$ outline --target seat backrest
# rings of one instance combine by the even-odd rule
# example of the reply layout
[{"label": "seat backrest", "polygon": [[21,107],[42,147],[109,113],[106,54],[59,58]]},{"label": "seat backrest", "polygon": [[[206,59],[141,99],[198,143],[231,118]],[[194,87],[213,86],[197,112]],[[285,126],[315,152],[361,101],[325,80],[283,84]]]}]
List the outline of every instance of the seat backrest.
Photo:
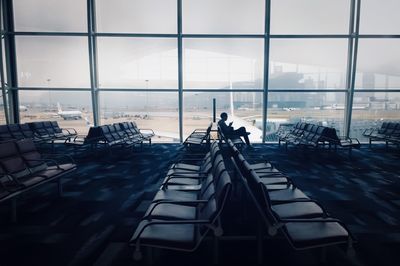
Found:
[{"label": "seat backrest", "polygon": [[34,133],[31,128],[30,128],[28,124],[20,124],[20,129],[23,134],[25,138],[32,138],[34,137]]},{"label": "seat backrest", "polygon": [[102,137],[102,131],[101,127],[95,126],[97,127],[91,126],[93,127],[90,127],[87,135],[85,139],[86,142],[93,142],[101,139]]},{"label": "seat backrest", "polygon": [[104,138],[107,142],[112,142],[114,141],[114,137],[112,135],[110,131],[111,128],[107,125],[103,125],[101,126],[100,126],[102,133],[102,134]]},{"label": "seat backrest", "polygon": [[8,129],[14,140],[15,139],[23,139],[25,137],[22,132],[20,128],[19,124],[9,124],[8,127]]},{"label": "seat backrest", "polygon": [[43,124],[44,129],[46,130],[49,135],[54,135],[56,133],[53,128],[52,123],[49,121],[44,121]]},{"label": "seat backrest", "polygon": [[29,123],[29,126],[30,124],[32,130],[39,135],[43,136],[48,135],[48,133],[43,124],[43,122],[32,122],[34,123]]},{"label": "seat backrest", "polygon": [[[214,196],[206,203],[204,207],[201,208],[198,218],[202,220],[207,220],[211,223],[215,223],[222,212],[225,206],[230,194],[231,190],[231,182],[229,174],[227,172],[223,172],[221,176],[215,189],[216,190]],[[207,232],[209,227],[201,226],[200,229],[200,234],[203,235]]]},{"label": "seat backrest", "polygon": [[30,169],[32,173],[34,173],[47,169],[48,165],[43,161],[42,160],[41,154],[37,150],[35,145],[31,139],[25,139],[17,141],[16,140],[16,145],[21,156],[26,164]]},{"label": "seat backrest", "polygon": [[336,130],[335,128],[328,128],[324,131],[324,135],[323,133],[322,137],[327,138],[329,139],[327,140],[331,140],[335,142],[339,142],[340,141],[337,135]]},{"label": "seat backrest", "polygon": [[0,143],[0,165],[2,166],[6,173],[18,179],[26,176],[30,175],[30,172],[22,157],[20,155],[16,145],[14,141],[4,142]]},{"label": "seat backrest", "polygon": [[0,125],[0,141],[8,140],[13,139],[13,137],[9,131],[7,125]]},{"label": "seat backrest", "polygon": [[62,130],[59,126],[57,121],[51,121],[51,124],[53,129],[55,133],[62,133]]}]

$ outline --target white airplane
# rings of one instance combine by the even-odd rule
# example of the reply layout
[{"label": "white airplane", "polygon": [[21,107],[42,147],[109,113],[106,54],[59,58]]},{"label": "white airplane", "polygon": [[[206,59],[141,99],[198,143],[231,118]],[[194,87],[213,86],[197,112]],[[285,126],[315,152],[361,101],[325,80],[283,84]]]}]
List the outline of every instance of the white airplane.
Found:
[{"label": "white airplane", "polygon": [[28,107],[23,105],[20,105],[19,107],[19,111],[22,112],[27,112],[28,111]]},{"label": "white airplane", "polygon": [[78,110],[64,111],[62,109],[60,103],[57,103],[58,111],[57,115],[58,114],[60,116],[65,120],[69,120],[69,119],[73,120],[77,120],[82,119],[82,112]]}]

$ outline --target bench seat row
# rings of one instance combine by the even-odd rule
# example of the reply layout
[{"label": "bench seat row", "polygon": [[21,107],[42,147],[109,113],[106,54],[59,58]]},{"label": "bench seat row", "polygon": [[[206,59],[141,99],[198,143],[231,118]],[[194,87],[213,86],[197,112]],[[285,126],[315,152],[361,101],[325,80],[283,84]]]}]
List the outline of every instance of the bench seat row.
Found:
[{"label": "bench seat row", "polygon": [[71,157],[52,154],[51,157],[45,158],[38,152],[32,139],[24,139],[20,140],[15,140],[0,142],[0,202],[13,199],[13,220],[16,220],[16,198],[20,195],[34,188],[42,185],[51,181],[58,181],[59,194],[62,194],[62,188],[61,177],[71,173],[76,170],[76,165]]}]

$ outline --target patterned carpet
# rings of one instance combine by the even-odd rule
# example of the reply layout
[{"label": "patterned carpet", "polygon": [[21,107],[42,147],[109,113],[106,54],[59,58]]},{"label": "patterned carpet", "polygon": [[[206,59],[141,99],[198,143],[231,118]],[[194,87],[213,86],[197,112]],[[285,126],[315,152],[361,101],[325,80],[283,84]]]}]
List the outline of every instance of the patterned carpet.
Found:
[{"label": "patterned carpet", "polygon": [[[170,162],[183,155],[182,146],[175,144],[155,144],[142,150],[118,152],[113,154],[103,153],[77,158],[79,167],[75,174],[64,179],[64,197],[58,197],[56,184],[48,184],[21,197],[18,202],[18,223],[10,223],[10,201],[0,204],[0,266],[25,265],[145,265],[132,262],[132,250],[127,243],[154,194]],[[247,158],[264,158],[273,162],[277,168],[286,173],[309,196],[321,202],[333,216],[343,220],[357,237],[357,261],[348,261],[339,248],[328,249],[326,265],[398,265],[400,259],[400,196],[399,151],[395,149],[386,150],[378,145],[371,150],[366,147],[354,152],[350,160],[345,151],[331,152],[316,152],[291,148],[287,151],[275,145],[255,145],[255,150],[243,150]],[[264,261],[270,265],[319,265],[319,260],[315,252],[292,252],[282,239],[265,241]],[[235,194],[223,216],[226,235],[249,235],[257,224],[256,217],[242,218],[252,210],[243,208],[242,196]],[[255,241],[220,241],[220,261],[225,265],[250,265],[256,263]],[[206,265],[212,262],[212,241],[206,241],[194,255],[174,252],[163,252],[158,256],[160,265]],[[61,147],[57,147],[57,152],[67,152]]]}]

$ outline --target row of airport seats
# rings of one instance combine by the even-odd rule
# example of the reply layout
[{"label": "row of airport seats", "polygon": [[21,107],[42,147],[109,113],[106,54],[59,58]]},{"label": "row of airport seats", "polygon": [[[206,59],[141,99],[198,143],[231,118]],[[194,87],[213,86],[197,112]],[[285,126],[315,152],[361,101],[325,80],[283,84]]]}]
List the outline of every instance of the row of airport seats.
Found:
[{"label": "row of airport seats", "polygon": [[89,130],[87,136],[77,136],[70,141],[65,143],[74,147],[74,148],[90,146],[93,148],[97,148],[99,146],[110,148],[113,147],[132,147],[138,144],[142,145],[144,141],[151,144],[151,140],[155,135],[152,129],[139,129],[136,123],[131,121],[132,122],[124,122],[92,127]]},{"label": "row of airport seats", "polygon": [[210,144],[210,134],[213,124],[214,123],[210,123],[210,125],[206,128],[208,129],[196,129],[187,137],[183,143],[184,146],[188,148],[195,147],[203,147]]},{"label": "row of airport seats", "polygon": [[61,140],[66,141],[78,134],[73,128],[60,128],[57,121],[42,121],[40,122],[34,122],[22,124],[18,124],[0,125],[0,141],[15,140],[23,139],[27,138],[31,139],[36,143],[44,143],[49,142],[53,143],[57,140]]},{"label": "row of airport seats", "polygon": [[[230,140],[228,140],[229,151],[232,155],[231,160],[234,165],[235,171],[235,176],[239,176],[256,209],[269,236],[273,239],[282,236],[294,250],[302,250],[324,248],[330,246],[335,246],[346,245],[346,250],[349,254],[354,255],[353,244],[354,238],[343,222],[330,216],[320,203],[311,199],[295,185],[291,179],[268,162],[254,163],[250,165],[240,152]],[[259,258],[263,254],[258,254]],[[261,246],[258,250],[262,250]]]},{"label": "row of airport seats", "polygon": [[52,154],[51,157],[45,158],[38,152],[32,139],[26,137],[25,139],[0,142],[0,202],[8,200],[12,200],[13,213],[12,217],[15,222],[16,218],[16,200],[18,196],[37,187],[52,181],[58,181],[58,185],[59,193],[62,194],[62,188],[61,177],[71,173],[76,170],[76,165],[71,157],[60,155]]},{"label": "row of airport seats", "polygon": [[285,133],[281,132],[278,136],[279,145],[283,142],[285,143],[286,149],[290,143],[290,145],[318,148],[327,145],[330,147],[334,146],[335,150],[339,147],[343,148],[348,149],[350,154],[353,148],[360,148],[360,142],[356,138],[340,137],[336,134],[336,130],[337,129],[303,122],[299,122],[294,125],[290,131]]},{"label": "row of airport seats", "polygon": [[[172,164],[169,168],[160,188],[139,224],[130,240],[130,245],[135,247],[134,256],[135,261],[141,259],[143,246],[148,249],[157,248],[190,252],[195,251],[206,236],[215,237],[221,236],[223,232],[221,225],[220,216],[229,197],[231,189],[231,180],[227,170],[217,142],[213,142],[210,146],[210,151],[201,159],[195,160],[183,159]],[[151,256],[151,251],[146,255]]]},{"label": "row of airport seats", "polygon": [[383,122],[380,128],[371,128],[367,129],[363,132],[363,136],[369,138],[369,142],[370,148],[373,141],[382,141],[386,142],[386,147],[390,143],[392,143],[398,145],[400,144],[400,123],[398,122]]}]

